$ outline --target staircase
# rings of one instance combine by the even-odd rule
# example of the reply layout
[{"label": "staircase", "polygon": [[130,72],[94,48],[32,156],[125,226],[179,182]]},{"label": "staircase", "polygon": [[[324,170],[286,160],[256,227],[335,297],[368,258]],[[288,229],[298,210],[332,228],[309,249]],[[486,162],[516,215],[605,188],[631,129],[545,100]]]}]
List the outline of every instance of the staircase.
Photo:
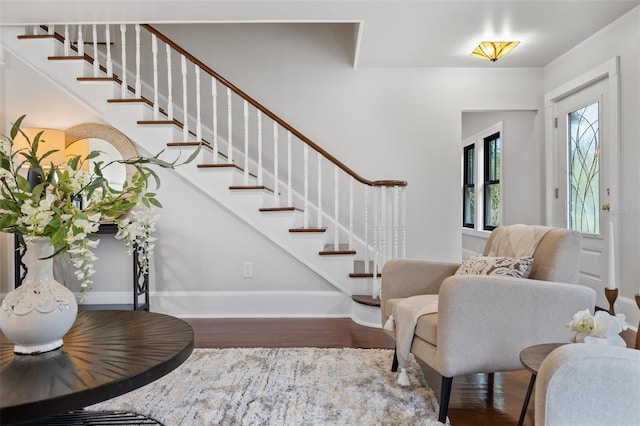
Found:
[{"label": "staircase", "polygon": [[33,27],[0,27],[2,45],[97,112],[103,120],[126,135],[140,148],[154,154],[162,148],[157,142],[166,143],[167,149],[192,150],[203,145],[199,161],[175,169],[182,177],[338,289],[353,305],[353,320],[365,325],[379,326],[378,296],[380,270],[386,259],[403,256],[406,231],[404,216],[406,182],[393,180],[370,181],[358,175],[290,125],[149,25],[50,25]]}]

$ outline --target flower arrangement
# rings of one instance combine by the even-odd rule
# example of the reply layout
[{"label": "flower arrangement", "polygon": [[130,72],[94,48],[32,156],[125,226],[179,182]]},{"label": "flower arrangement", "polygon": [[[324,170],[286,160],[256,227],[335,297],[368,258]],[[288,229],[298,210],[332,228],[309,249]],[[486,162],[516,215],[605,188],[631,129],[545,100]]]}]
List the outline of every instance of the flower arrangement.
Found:
[{"label": "flower arrangement", "polygon": [[[56,165],[47,159],[57,150],[50,150],[39,156],[39,146],[44,143],[41,132],[31,140],[20,128],[25,116],[21,116],[13,125],[9,136],[0,140],[0,232],[17,233],[21,239],[25,237],[49,237],[56,255],[63,252],[69,253],[77,277],[81,283],[80,293],[83,298],[92,287],[93,261],[97,259],[92,251],[100,241],[88,237],[97,232],[101,222],[116,222],[119,228],[117,237],[125,240],[130,252],[137,246],[144,271],[148,271],[148,258],[152,252],[156,217],[151,212],[152,207],[162,207],[154,192],[149,191],[149,184],[152,179],[158,189],[161,181],[151,167],[174,168],[179,165],[176,161],[168,162],[159,158],[163,151],[152,157],[139,157],[105,162],[100,159],[101,151],[90,152],[86,157],[72,156],[66,159],[66,164]],[[121,190],[113,189],[102,172],[115,162],[135,167],[135,172],[129,181],[125,182]],[[19,134],[27,140],[28,148],[14,150],[14,141]],[[82,165],[92,159],[93,166],[92,171],[82,171]],[[192,161],[200,150],[196,150],[183,164]]]},{"label": "flower arrangement", "polygon": [[620,313],[614,316],[605,311],[597,311],[593,316],[588,309],[575,313],[568,327],[577,334],[573,337],[572,341],[576,343],[583,343],[606,344],[618,346],[626,346],[625,342],[618,334],[629,327],[625,320],[625,315]]}]

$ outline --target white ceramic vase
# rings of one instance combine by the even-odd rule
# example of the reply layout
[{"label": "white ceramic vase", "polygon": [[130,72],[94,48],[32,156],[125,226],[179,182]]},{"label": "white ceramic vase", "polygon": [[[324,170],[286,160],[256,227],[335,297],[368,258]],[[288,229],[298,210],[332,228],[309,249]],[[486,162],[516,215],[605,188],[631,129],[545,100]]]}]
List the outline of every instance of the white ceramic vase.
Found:
[{"label": "white ceramic vase", "polygon": [[77,315],[78,307],[75,294],[54,279],[53,274],[53,259],[49,257],[54,253],[49,237],[25,237],[27,274],[22,285],[9,293],[4,300],[0,308],[0,329],[4,335],[15,343],[14,352],[18,354],[36,354],[54,350],[61,347],[63,343],[62,337],[67,333],[75,321]]}]

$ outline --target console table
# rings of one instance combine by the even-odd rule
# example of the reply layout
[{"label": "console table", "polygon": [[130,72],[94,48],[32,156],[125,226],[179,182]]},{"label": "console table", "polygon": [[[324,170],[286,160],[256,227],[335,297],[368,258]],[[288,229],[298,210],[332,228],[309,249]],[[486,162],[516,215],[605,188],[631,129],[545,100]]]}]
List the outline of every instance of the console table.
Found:
[{"label": "console table", "polygon": [[124,394],[154,381],[175,369],[189,357],[193,350],[194,334],[190,325],[182,320],[171,316],[143,311],[96,311],[79,311],[76,321],[71,329],[63,339],[64,345],[59,349],[38,355],[17,355],[13,353],[13,343],[0,333],[0,417],[3,425],[39,419],[63,414]]},{"label": "console table", "polygon": [[[143,272],[140,267],[137,250],[133,250],[133,310],[142,310],[149,311],[150,307],[149,290],[149,272]],[[20,244],[17,233],[14,237],[14,243],[16,252],[14,258],[14,264],[15,288],[19,287],[26,276],[27,271],[27,267],[23,260],[26,252],[26,248]],[[119,229],[115,223],[102,223],[97,233],[100,235],[115,235]]]}]

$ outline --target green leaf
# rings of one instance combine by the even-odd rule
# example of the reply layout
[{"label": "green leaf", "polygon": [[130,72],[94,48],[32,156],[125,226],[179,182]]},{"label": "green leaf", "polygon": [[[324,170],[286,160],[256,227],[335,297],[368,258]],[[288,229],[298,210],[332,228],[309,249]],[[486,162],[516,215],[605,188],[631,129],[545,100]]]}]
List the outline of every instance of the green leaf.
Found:
[{"label": "green leaf", "polygon": [[16,121],[13,125],[10,134],[12,141],[15,139],[21,126],[22,121],[23,121],[26,116],[27,115],[21,115]]},{"label": "green leaf", "polygon": [[160,202],[156,199],[154,198],[150,198],[148,199],[151,204],[159,208],[162,208],[162,206]]}]

